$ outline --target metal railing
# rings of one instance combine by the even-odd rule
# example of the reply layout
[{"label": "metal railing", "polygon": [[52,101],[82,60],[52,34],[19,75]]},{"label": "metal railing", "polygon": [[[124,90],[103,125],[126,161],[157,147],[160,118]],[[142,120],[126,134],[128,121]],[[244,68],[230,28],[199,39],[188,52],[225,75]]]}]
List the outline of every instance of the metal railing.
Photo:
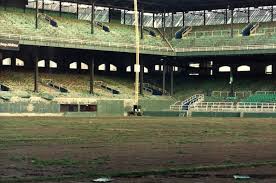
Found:
[{"label": "metal railing", "polygon": [[250,50],[267,49],[274,49],[276,48],[276,44],[269,44],[265,45],[252,45],[234,46],[219,46],[199,47],[181,48],[175,48],[175,52],[204,52],[221,51],[237,51]]},{"label": "metal railing", "polygon": [[174,104],[170,106],[170,110],[173,111],[188,111],[191,107],[197,103],[199,103],[203,101],[204,101],[204,95],[202,94],[197,94],[183,101],[178,101],[174,103]]},{"label": "metal railing", "polygon": [[190,111],[196,111],[200,112],[204,111],[208,112],[209,111],[224,112],[229,111],[234,111],[236,108],[234,104],[234,102],[199,102],[191,106]]},{"label": "metal railing", "polygon": [[268,103],[240,102],[235,105],[233,102],[198,102],[191,106],[189,110],[191,111],[202,112],[276,112],[276,103]]},{"label": "metal railing", "polygon": [[255,94],[260,95],[276,95],[276,91],[256,91]]},{"label": "metal railing", "polygon": [[[229,97],[231,92],[229,91],[212,91],[212,96],[223,97]],[[247,97],[252,95],[252,91],[237,91],[235,92],[234,93],[234,97],[239,97],[237,96],[243,97]]]},{"label": "metal railing", "polygon": [[257,103],[251,102],[239,102],[241,103],[237,103],[237,111],[244,112],[276,112],[276,103],[259,103],[255,102]]}]

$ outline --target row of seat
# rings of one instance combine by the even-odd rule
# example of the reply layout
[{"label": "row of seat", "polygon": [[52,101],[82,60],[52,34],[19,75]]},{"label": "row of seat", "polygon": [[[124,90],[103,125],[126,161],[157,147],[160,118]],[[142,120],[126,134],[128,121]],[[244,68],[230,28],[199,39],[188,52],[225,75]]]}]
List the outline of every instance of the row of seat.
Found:
[{"label": "row of seat", "polygon": [[[104,32],[101,27],[95,26],[93,36],[91,33],[91,26],[89,21],[79,20],[75,17],[62,15],[60,18],[57,12],[44,12],[52,17],[58,22],[58,28],[53,27],[46,21],[42,19],[39,19],[38,29],[35,29],[35,14],[34,10],[28,9],[24,14],[23,9],[9,8],[5,11],[0,10],[0,20],[1,24],[0,31],[3,33],[11,33],[23,35],[35,36],[39,36],[53,38],[78,39],[88,41],[92,41],[117,43],[134,44],[135,42],[135,35],[133,26],[122,25],[120,22],[105,23],[110,28],[110,32]],[[140,44],[152,46],[163,46],[165,45],[163,41],[160,37],[153,37],[145,33],[145,37]]]}]

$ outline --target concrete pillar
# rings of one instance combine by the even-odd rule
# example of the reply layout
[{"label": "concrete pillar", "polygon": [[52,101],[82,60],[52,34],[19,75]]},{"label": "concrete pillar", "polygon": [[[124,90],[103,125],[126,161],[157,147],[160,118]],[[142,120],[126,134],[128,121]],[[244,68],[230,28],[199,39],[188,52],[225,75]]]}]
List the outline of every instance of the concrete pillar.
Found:
[{"label": "concrete pillar", "polygon": [[275,7],[271,6],[271,13],[270,11],[271,15],[271,22],[273,22],[274,16],[274,8]]},{"label": "concrete pillar", "polygon": [[36,0],[36,11],[35,24],[35,28],[38,29],[38,12],[39,14],[38,5],[38,0]]},{"label": "concrete pillar", "polygon": [[42,0],[42,13],[44,13],[44,9],[45,5],[44,0]]},{"label": "concrete pillar", "polygon": [[231,38],[235,37],[234,36],[233,24],[234,22],[234,9],[231,9]]},{"label": "concrete pillar", "polygon": [[163,63],[163,82],[162,86],[163,94],[164,96],[166,89],[166,73],[167,67],[166,63]]},{"label": "concrete pillar", "polygon": [[203,16],[204,20],[204,22],[203,22],[205,27],[206,23],[206,10],[204,10],[203,14],[204,18]]},{"label": "concrete pillar", "polygon": [[227,24],[228,20],[228,11],[229,10],[225,9],[225,19],[224,24]]},{"label": "concrete pillar", "polygon": [[77,3],[77,6],[76,17],[78,20],[79,14],[79,3]]},{"label": "concrete pillar", "polygon": [[14,71],[16,68],[16,56],[14,54],[11,58],[11,66]]},{"label": "concrete pillar", "polygon": [[91,34],[94,34],[94,25],[95,11],[95,6],[94,2],[92,2],[91,15]]},{"label": "concrete pillar", "polygon": [[37,92],[39,91],[38,86],[39,77],[38,62],[38,50],[36,49],[33,56],[34,68],[34,92],[38,93]]},{"label": "concrete pillar", "polygon": [[62,1],[60,1],[59,6],[59,15],[61,18],[62,12]]},{"label": "concrete pillar", "polygon": [[140,79],[139,78],[140,82],[140,95],[143,95],[143,91],[144,77],[144,65],[141,59],[140,64],[140,71],[139,75]]},{"label": "concrete pillar", "polygon": [[183,24],[183,28],[185,25],[185,12],[182,12],[183,16],[182,22]]},{"label": "concrete pillar", "polygon": [[90,94],[94,94],[94,85],[95,71],[95,59],[93,55],[90,65],[89,63],[90,68],[89,66],[90,74]]},{"label": "concrete pillar", "polygon": [[170,69],[170,77],[171,75],[170,80],[171,87],[170,91],[170,95],[173,96],[174,94],[174,69],[173,71],[174,66],[171,66]]},{"label": "concrete pillar", "polygon": [[143,9],[140,13],[140,35],[141,33],[140,38],[143,39],[144,37],[143,31],[144,25],[143,27],[144,21],[144,11]]}]

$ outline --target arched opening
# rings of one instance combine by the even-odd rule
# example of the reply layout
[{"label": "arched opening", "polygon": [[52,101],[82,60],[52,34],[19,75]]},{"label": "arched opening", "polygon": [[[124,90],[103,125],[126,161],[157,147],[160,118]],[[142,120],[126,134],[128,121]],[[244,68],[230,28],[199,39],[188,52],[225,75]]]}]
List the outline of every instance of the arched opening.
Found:
[{"label": "arched opening", "polygon": [[88,70],[88,65],[82,62],[81,63],[81,70]]},{"label": "arched opening", "polygon": [[160,69],[160,65],[155,65],[155,71],[159,71]]},{"label": "arched opening", "polygon": [[69,69],[77,69],[77,62],[74,62],[69,65]]},{"label": "arched opening", "polygon": [[11,64],[11,58],[7,58],[2,60],[2,65],[6,66],[10,66]]},{"label": "arched opening", "polygon": [[58,66],[56,62],[50,60],[49,65],[50,68],[57,68]]},{"label": "arched opening", "polygon": [[190,66],[188,67],[195,68],[200,68],[200,64],[198,63],[192,63],[188,65]]},{"label": "arched opening", "polygon": [[16,58],[16,66],[21,67],[25,66],[24,65],[24,61],[20,60],[21,59]]},{"label": "arched opening", "polygon": [[231,67],[229,66],[221,66],[223,67],[219,67],[219,72],[231,72]]},{"label": "arched opening", "polygon": [[132,66],[127,66],[126,68],[126,72],[132,72],[131,67]]},{"label": "arched opening", "polygon": [[237,70],[239,72],[249,72],[251,70],[250,66],[244,65],[240,66],[239,66]]},{"label": "arched opening", "polygon": [[117,71],[117,67],[115,65],[111,64],[110,65],[110,71],[112,72],[116,72]]},{"label": "arched opening", "polygon": [[180,69],[176,66],[173,66],[173,70],[174,72],[178,72],[179,70]]},{"label": "arched opening", "polygon": [[42,68],[46,67],[45,60],[42,60],[38,62],[38,67]]},{"label": "arched opening", "polygon": [[273,66],[271,65],[267,65],[269,66],[266,66],[265,70],[265,74],[270,75],[273,73]]},{"label": "arched opening", "polygon": [[106,69],[106,65],[104,64],[102,64],[98,66],[98,70],[101,71],[105,71]]},{"label": "arched opening", "polygon": [[149,73],[149,71],[147,67],[144,67],[144,73]]}]

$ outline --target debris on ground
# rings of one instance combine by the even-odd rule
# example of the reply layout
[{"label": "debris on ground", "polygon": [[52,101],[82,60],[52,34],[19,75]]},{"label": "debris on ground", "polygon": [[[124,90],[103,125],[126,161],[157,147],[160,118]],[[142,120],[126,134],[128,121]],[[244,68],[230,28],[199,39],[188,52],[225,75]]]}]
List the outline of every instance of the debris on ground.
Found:
[{"label": "debris on ground", "polygon": [[233,175],[234,179],[238,180],[249,179],[252,177],[245,175],[234,175],[234,177]]},{"label": "debris on ground", "polygon": [[113,180],[110,178],[103,177],[101,178],[93,179],[93,182],[110,182]]}]

